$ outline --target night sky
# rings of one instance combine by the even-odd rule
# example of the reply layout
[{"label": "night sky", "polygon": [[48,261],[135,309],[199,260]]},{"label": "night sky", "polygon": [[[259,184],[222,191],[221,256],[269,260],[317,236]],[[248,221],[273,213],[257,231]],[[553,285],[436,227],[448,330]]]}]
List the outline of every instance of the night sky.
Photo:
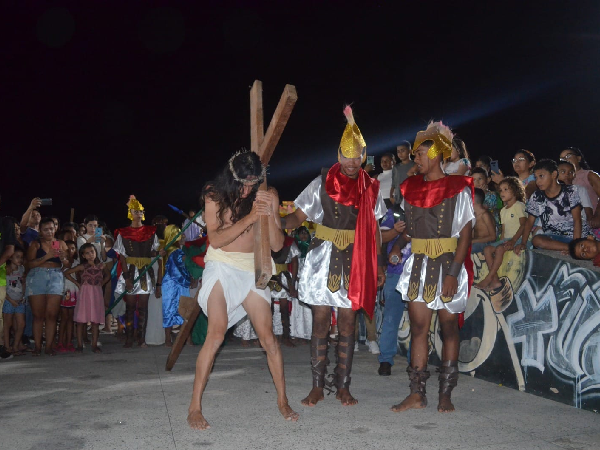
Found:
[{"label": "night sky", "polygon": [[[127,225],[125,202],[132,193],[145,205],[147,221],[155,214],[167,214],[172,220],[181,221],[167,207],[168,202],[185,209],[196,206],[199,192],[237,149],[250,146],[249,89],[255,79],[263,80],[266,129],[285,84],[295,84],[299,98],[271,162],[269,180],[279,190],[282,199],[293,200],[321,168],[333,164],[345,121],[342,111],[345,104],[352,104],[370,155],[380,156],[404,139],[411,139],[430,119],[443,120],[464,140],[473,160],[484,153],[498,159],[506,172],[514,151],[526,147],[538,157],[556,157],[565,146],[578,146],[595,168],[599,170],[598,129],[600,118],[600,2],[367,2],[365,7],[349,2],[191,2],[79,1],[50,7],[44,2],[5,2],[1,16],[0,79],[2,118],[2,214],[20,217],[33,197],[53,197],[55,206],[43,208],[67,221],[70,208],[75,207],[77,221],[94,212],[112,228]],[[283,9],[281,5],[298,5],[297,9]]]}]

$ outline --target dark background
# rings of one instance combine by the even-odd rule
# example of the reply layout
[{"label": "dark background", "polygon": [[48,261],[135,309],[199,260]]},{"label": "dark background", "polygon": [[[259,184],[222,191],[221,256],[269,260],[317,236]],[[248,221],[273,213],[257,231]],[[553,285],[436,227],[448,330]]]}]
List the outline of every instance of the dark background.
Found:
[{"label": "dark background", "polygon": [[147,221],[160,212],[179,222],[166,203],[186,208],[195,206],[203,184],[217,173],[237,149],[249,146],[249,89],[255,79],[263,80],[266,128],[286,82],[295,85],[300,96],[270,165],[270,182],[278,188],[282,199],[293,200],[322,167],[333,165],[345,120],[341,109],[350,102],[371,154],[379,156],[403,139],[411,139],[430,119],[445,120],[465,141],[474,161],[481,154],[491,155],[508,172],[514,151],[526,147],[538,157],[556,157],[565,146],[579,146],[596,169],[600,160],[597,149],[600,108],[600,4],[596,2],[368,2],[363,5],[347,2],[106,2],[38,3],[5,1],[1,13],[0,79],[2,118],[2,214],[20,217],[33,197],[52,197],[55,205],[43,208],[42,214],[53,212],[66,221],[73,206],[77,222],[93,212],[113,228],[127,224],[125,203],[132,193],[145,205]]}]

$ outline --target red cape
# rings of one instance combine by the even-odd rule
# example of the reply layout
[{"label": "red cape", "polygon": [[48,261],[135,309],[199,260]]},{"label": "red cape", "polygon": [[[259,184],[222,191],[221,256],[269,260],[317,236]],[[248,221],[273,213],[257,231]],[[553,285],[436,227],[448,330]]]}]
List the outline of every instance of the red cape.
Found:
[{"label": "red cape", "polygon": [[122,228],[115,230],[114,238],[116,239],[119,234],[124,238],[132,241],[139,242],[144,242],[150,239],[152,235],[156,233],[156,226],[147,226],[146,225],[137,228],[129,227]]},{"label": "red cape", "polygon": [[348,293],[348,297],[352,303],[352,309],[356,311],[363,309],[372,318],[375,306],[377,290],[377,276],[376,235],[377,225],[374,214],[374,209],[377,201],[379,190],[379,181],[370,177],[364,170],[360,169],[357,179],[352,179],[341,173],[341,163],[337,163],[328,170],[325,186],[327,194],[335,201],[346,206],[352,206],[359,209],[355,231],[355,237]]},{"label": "red cape", "polygon": [[[423,176],[416,175],[408,178],[401,184],[400,188],[405,201],[414,206],[424,208],[430,208],[436,206],[441,203],[444,199],[451,198],[457,195],[469,186],[474,203],[474,188],[473,179],[469,177],[454,175],[447,176],[434,181],[426,181]],[[474,278],[473,262],[470,256],[471,249],[470,247],[464,262],[468,277],[468,295],[470,295],[471,288]],[[459,328],[464,322],[464,313],[459,314]]]}]

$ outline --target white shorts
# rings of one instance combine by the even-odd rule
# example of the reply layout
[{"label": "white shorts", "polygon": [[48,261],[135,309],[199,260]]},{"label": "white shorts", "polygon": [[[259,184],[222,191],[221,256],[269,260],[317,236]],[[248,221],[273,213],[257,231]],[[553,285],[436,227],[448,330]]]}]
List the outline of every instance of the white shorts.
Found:
[{"label": "white shorts", "polygon": [[202,281],[202,287],[198,296],[198,302],[204,313],[208,316],[207,304],[209,295],[217,281],[221,283],[223,290],[227,307],[228,324],[227,327],[230,328],[246,316],[246,312],[242,305],[242,303],[251,291],[256,293],[267,301],[270,306],[271,298],[269,287],[263,290],[255,288],[255,276],[254,272],[244,271],[222,262],[214,261],[208,261],[203,272]]}]

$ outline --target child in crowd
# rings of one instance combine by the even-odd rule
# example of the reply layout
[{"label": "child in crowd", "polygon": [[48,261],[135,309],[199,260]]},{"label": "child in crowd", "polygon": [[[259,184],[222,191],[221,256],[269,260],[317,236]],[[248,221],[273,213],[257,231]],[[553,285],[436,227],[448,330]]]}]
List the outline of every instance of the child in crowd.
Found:
[{"label": "child in crowd", "polygon": [[597,240],[591,235],[586,238],[573,239],[568,245],[569,247],[569,253],[572,258],[579,260],[593,260],[594,266],[600,267],[600,241]]},{"label": "child in crowd", "polygon": [[380,163],[382,169],[382,173],[378,174],[376,177],[380,182],[380,191],[382,194],[385,203],[388,208],[391,207],[391,203],[390,196],[392,189],[392,173],[394,165],[395,159],[393,154],[389,153],[385,153],[381,158]]},{"label": "child in crowd", "polygon": [[473,234],[471,250],[472,253],[477,253],[482,252],[485,247],[496,240],[496,227],[494,219],[492,215],[483,204],[485,198],[485,194],[483,190],[475,187],[475,195],[474,210],[476,218],[475,225],[473,229]]},{"label": "child in crowd", "polygon": [[[58,340],[58,344],[56,349],[57,353],[74,352],[75,349],[72,343],[73,335],[73,318],[79,290],[77,285],[70,280],[72,279],[65,277],[65,293],[60,305],[60,320]],[[69,240],[64,242],[68,247],[67,260],[63,264],[64,271],[77,267],[79,263],[77,256],[76,242]]]},{"label": "child in crowd", "polygon": [[454,138],[452,142],[452,152],[450,157],[445,161],[443,169],[444,172],[449,175],[459,175],[470,176],[471,164],[466,146],[462,140],[458,138]]},{"label": "child in crowd", "polygon": [[[74,268],[68,270],[64,273],[65,277],[79,287],[79,294],[74,313],[74,319],[77,324],[77,339],[78,345],[76,351],[83,352],[83,334],[88,322],[92,322],[92,350],[95,354],[103,352],[98,346],[99,324],[104,323],[104,303],[102,290],[102,286],[110,280],[110,274],[105,271],[104,264],[100,262],[94,245],[90,243],[84,243],[79,250],[79,256],[82,263]],[[81,273],[81,284],[71,276],[74,273]]]},{"label": "child in crowd", "polygon": [[558,181],[566,185],[573,185],[577,190],[580,197],[582,208],[582,220],[585,221],[593,217],[593,211],[592,204],[587,191],[585,187],[580,185],[574,185],[573,182],[576,172],[575,165],[568,161],[563,161],[558,164]]},{"label": "child in crowd", "polygon": [[481,167],[475,167],[472,171],[472,177],[475,188],[482,189],[485,193],[485,198],[483,204],[493,216],[495,221],[497,234],[500,234],[501,229],[499,212],[502,207],[502,202],[498,194],[489,188],[489,184],[491,181],[489,174],[485,168]]},{"label": "child in crowd", "polygon": [[582,221],[582,210],[580,198],[577,190],[572,186],[568,186],[558,183],[558,169],[555,161],[547,159],[539,161],[534,168],[535,177],[538,188],[528,201],[526,210],[529,216],[524,227],[522,243],[516,246],[515,251],[518,255],[525,247],[524,242],[526,242],[536,219],[539,217],[541,223],[542,231],[533,237],[532,242],[535,247],[544,249],[561,251],[567,253],[569,249],[568,244],[571,240],[589,236],[589,227],[587,223]]},{"label": "child in crowd", "polygon": [[499,241],[484,248],[484,253],[489,272],[487,276],[476,286],[482,289],[488,289],[492,290],[501,288],[502,286],[497,274],[498,270],[502,263],[505,252],[513,249],[516,245],[521,243],[521,238],[527,218],[525,200],[525,193],[523,185],[517,177],[506,177],[499,185],[500,197],[504,203],[504,207],[500,213],[502,225],[502,229]]},{"label": "child in crowd", "polygon": [[[6,297],[2,308],[4,329],[4,341],[6,350],[16,356],[22,355],[26,347],[21,340],[25,324],[25,309],[26,301],[24,297],[25,287],[25,279],[24,275],[25,269],[23,265],[24,257],[24,252],[22,248],[15,248],[14,253],[8,261],[6,265]],[[10,344],[10,336],[11,328],[14,332],[14,339],[12,348]]]}]

